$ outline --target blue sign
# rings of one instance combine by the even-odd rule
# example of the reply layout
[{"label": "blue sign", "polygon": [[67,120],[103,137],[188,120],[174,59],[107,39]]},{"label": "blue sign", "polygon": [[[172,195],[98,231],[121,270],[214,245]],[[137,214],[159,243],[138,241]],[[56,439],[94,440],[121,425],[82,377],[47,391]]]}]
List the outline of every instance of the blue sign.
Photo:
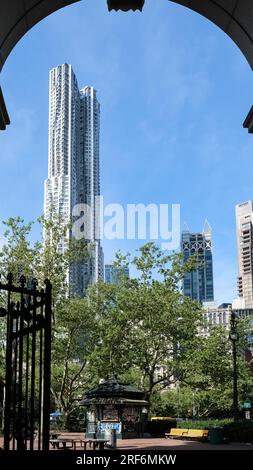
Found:
[{"label": "blue sign", "polygon": [[52,417],[58,417],[62,416],[62,413],[60,412],[54,412],[49,415]]},{"label": "blue sign", "polygon": [[249,402],[245,402],[243,406],[244,406],[244,409],[251,409],[251,403]]},{"label": "blue sign", "polygon": [[117,433],[121,433],[121,422],[100,422],[98,426],[99,427],[99,431],[104,432],[108,430],[110,430],[115,429]]}]

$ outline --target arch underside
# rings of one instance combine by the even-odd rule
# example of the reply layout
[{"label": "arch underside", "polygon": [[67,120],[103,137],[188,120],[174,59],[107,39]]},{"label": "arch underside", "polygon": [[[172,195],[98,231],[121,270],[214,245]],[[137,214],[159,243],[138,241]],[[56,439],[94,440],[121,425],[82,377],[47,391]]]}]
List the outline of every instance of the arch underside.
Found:
[{"label": "arch underside", "polygon": [[[167,0],[189,8],[199,13],[210,20],[224,31],[235,42],[242,52],[253,70],[253,0]],[[81,0],[0,0],[0,70],[1,70],[10,52],[21,38],[36,24],[48,15],[61,8]],[[1,98],[0,101],[0,129],[1,127],[1,116],[5,113],[1,112]],[[158,0],[146,0],[146,2],[156,1]],[[100,0],[106,2],[107,0]]]},{"label": "arch underside", "polygon": [[197,12],[211,21],[219,27],[235,42],[246,58],[252,69],[253,69],[253,0],[168,0],[187,7]]}]

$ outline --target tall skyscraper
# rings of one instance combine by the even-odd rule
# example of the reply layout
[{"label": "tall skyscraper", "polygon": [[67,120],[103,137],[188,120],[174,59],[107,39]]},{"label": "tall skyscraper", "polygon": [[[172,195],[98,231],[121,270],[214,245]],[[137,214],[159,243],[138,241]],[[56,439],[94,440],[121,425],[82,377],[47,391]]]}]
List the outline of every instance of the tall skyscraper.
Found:
[{"label": "tall skyscraper", "polygon": [[119,277],[122,273],[123,274],[128,278],[129,278],[129,268],[121,268],[116,266],[112,264],[105,264],[105,282],[107,283],[114,284],[118,284],[119,282]]},{"label": "tall skyscraper", "polygon": [[[85,223],[88,227],[89,256],[85,263],[79,262],[69,267],[68,278],[70,292],[76,295],[83,296],[88,285],[103,277],[103,254],[99,239],[97,237],[96,227],[98,215],[96,211],[96,199],[100,194],[100,173],[99,150],[100,116],[100,105],[97,99],[96,90],[89,86],[79,90],[77,80],[71,65],[64,64],[50,70],[49,81],[49,140],[48,163],[48,177],[45,182],[44,189],[44,214],[46,218],[50,218],[52,211],[60,215],[68,222],[73,220],[73,209],[77,204],[84,203],[88,204],[90,208]],[[67,236],[72,237],[71,229]]]},{"label": "tall skyscraper", "polygon": [[238,308],[249,309],[253,308],[253,205],[251,200],[243,203],[236,205],[236,226],[237,238],[238,260],[238,292],[239,298],[233,302],[233,308]]},{"label": "tall skyscraper", "polygon": [[187,272],[184,276],[183,283],[183,291],[184,295],[190,297],[191,299],[199,301],[200,303],[207,302],[212,302],[214,298],[213,271],[212,246],[211,227],[206,220],[202,233],[190,233],[187,227],[182,233],[181,242],[181,250],[183,253],[183,259],[185,263],[191,256],[195,257],[197,264],[197,268],[191,272]]}]

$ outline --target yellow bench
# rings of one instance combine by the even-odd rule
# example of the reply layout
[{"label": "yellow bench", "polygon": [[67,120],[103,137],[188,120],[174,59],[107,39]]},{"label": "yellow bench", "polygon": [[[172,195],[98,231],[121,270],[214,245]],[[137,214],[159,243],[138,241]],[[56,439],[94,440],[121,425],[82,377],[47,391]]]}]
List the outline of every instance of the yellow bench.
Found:
[{"label": "yellow bench", "polygon": [[208,437],[208,430],[190,429],[189,430],[187,436],[188,437],[190,438],[203,439]]},{"label": "yellow bench", "polygon": [[182,436],[187,435],[189,430],[188,429],[178,428],[171,428],[170,432],[169,433],[165,433],[165,436],[168,437],[184,437]]},{"label": "yellow bench", "polygon": [[171,428],[170,432],[166,433],[165,434],[165,438],[181,438],[200,439],[207,439],[208,435],[208,430],[203,429],[189,429]]}]

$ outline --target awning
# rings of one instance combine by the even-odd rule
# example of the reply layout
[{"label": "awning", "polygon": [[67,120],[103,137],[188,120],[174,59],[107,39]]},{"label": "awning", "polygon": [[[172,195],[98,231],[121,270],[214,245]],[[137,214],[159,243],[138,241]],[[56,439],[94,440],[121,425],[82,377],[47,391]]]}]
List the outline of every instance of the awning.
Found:
[{"label": "awning", "polygon": [[89,405],[124,405],[129,404],[127,405],[144,406],[149,406],[149,402],[145,400],[139,400],[124,398],[112,398],[92,397],[94,398],[90,398],[84,399],[80,401],[80,405],[84,406]]}]

